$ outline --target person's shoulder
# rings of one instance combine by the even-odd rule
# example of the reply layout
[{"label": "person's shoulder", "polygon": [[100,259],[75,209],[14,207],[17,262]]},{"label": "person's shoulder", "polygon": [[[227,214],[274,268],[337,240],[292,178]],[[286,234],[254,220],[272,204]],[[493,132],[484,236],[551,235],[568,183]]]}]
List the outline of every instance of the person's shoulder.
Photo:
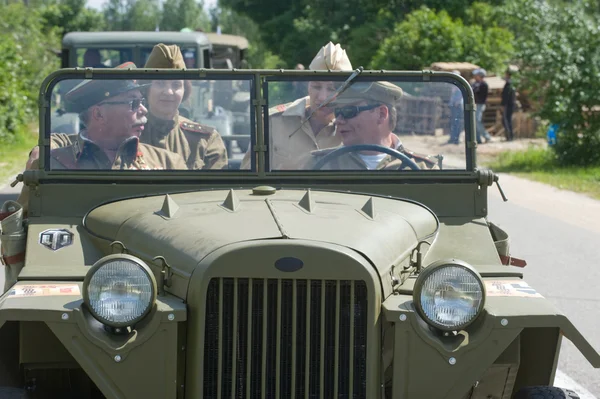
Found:
[{"label": "person's shoulder", "polygon": [[72,143],[72,144],[61,147],[55,148],[50,150],[51,166],[53,169],[60,165],[61,166],[68,169],[74,169],[76,168],[79,151],[77,142]]},{"label": "person's shoulder", "polygon": [[170,169],[187,169],[187,167],[184,158],[179,154],[175,152],[170,151],[166,149],[160,148],[148,144],[142,143],[138,143],[138,151],[143,157],[152,162],[152,161],[158,164],[162,167]]},{"label": "person's shoulder", "polygon": [[308,105],[308,97],[303,97],[293,101],[283,104],[279,104],[269,108],[269,117],[271,118],[275,117],[290,116],[299,116],[301,117],[304,113]]},{"label": "person's shoulder", "polygon": [[184,117],[180,116],[178,120],[178,125],[183,131],[197,134],[209,136],[217,133],[217,131],[214,127],[198,123]]}]

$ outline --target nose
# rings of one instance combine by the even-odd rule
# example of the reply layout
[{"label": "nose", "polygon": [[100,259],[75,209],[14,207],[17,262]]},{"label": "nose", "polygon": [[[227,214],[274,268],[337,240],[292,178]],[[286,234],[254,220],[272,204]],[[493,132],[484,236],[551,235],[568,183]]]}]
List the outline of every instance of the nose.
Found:
[{"label": "nose", "polygon": [[320,90],[319,90],[317,98],[318,98],[319,102],[320,103],[324,102],[328,97],[328,91],[324,89]]},{"label": "nose", "polygon": [[140,105],[138,109],[138,114],[145,115],[148,113],[148,110],[145,105],[141,104]]}]

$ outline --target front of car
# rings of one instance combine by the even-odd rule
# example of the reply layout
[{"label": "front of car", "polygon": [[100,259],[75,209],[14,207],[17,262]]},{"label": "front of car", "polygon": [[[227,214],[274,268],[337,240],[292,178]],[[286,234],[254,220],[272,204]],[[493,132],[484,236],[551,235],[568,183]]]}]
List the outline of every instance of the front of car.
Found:
[{"label": "front of car", "polygon": [[[76,390],[80,397],[243,398],[473,398],[506,397],[529,385],[552,385],[562,335],[568,336],[595,367],[600,367],[600,357],[568,320],[523,280],[523,269],[509,265],[505,233],[487,220],[487,188],[498,181],[493,172],[476,168],[473,95],[467,81],[450,73],[362,71],[162,71],[105,69],[91,72],[64,70],[47,78],[41,93],[39,164],[23,174],[24,260],[11,276],[0,302],[0,374],[0,385],[42,394]],[[134,85],[122,101],[107,100],[112,82],[125,79],[146,81],[188,79],[198,84],[227,81],[249,88],[247,128],[253,135],[246,168],[236,169],[242,153],[223,170],[189,170],[177,161],[191,154],[173,152],[168,143],[161,147],[144,143],[144,130],[131,132],[116,149],[105,144],[118,123],[126,125],[143,117],[145,107]],[[53,138],[48,99],[59,78],[102,80],[100,100],[86,102],[86,129],[58,144]],[[464,145],[438,155],[434,133],[453,129],[464,135]],[[281,105],[291,82],[306,88],[306,96]],[[462,98],[460,118],[449,118],[446,110],[457,93]],[[199,130],[187,143],[192,149],[204,137]]]}]

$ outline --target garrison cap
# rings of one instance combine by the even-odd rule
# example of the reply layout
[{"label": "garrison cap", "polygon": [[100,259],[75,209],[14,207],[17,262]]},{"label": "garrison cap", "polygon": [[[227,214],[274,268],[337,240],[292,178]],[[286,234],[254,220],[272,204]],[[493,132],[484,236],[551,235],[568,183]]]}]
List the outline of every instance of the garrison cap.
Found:
[{"label": "garrison cap", "polygon": [[372,82],[364,81],[354,83],[339,95],[337,97],[332,103],[334,105],[341,105],[350,104],[361,101],[374,101],[384,103],[395,107],[396,102],[403,96],[403,90],[396,85],[386,81],[376,81]]},{"label": "garrison cap", "polygon": [[[187,68],[180,47],[176,45],[167,45],[160,43],[154,46],[143,68],[177,69]],[[187,100],[191,93],[192,86],[190,80],[184,80],[184,95],[182,99],[183,103]]]},{"label": "garrison cap", "polygon": [[[134,90],[145,87],[139,84],[134,80],[128,79],[116,79],[112,80],[85,80],[76,86],[65,95],[65,111],[80,113],[97,104],[109,98]],[[132,68],[136,67],[133,62],[127,62],[115,67],[119,69]]]},{"label": "garrison cap", "polygon": [[309,65],[309,70],[352,70],[352,66],[345,50],[338,44],[334,45],[330,41],[328,44],[322,47]]},{"label": "garrison cap", "polygon": [[155,45],[146,62],[143,68],[153,68],[176,69],[187,68],[180,48],[176,45],[167,45],[160,43]]}]

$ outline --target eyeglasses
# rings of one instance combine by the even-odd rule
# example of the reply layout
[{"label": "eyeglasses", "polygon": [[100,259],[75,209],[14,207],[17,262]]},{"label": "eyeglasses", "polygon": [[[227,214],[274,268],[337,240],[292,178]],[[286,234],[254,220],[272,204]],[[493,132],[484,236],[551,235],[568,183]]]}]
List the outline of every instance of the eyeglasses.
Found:
[{"label": "eyeglasses", "polygon": [[364,111],[373,109],[380,106],[382,104],[370,104],[372,105],[360,106],[347,106],[336,108],[334,108],[334,114],[336,118],[341,116],[345,119],[350,119],[356,117],[359,113]]},{"label": "eyeglasses", "polygon": [[132,100],[124,101],[114,101],[110,102],[110,101],[100,103],[99,105],[110,104],[116,104],[114,105],[123,104],[129,104],[131,108],[131,111],[137,111],[141,105],[147,106],[146,105],[146,99],[144,98],[137,98]]}]

